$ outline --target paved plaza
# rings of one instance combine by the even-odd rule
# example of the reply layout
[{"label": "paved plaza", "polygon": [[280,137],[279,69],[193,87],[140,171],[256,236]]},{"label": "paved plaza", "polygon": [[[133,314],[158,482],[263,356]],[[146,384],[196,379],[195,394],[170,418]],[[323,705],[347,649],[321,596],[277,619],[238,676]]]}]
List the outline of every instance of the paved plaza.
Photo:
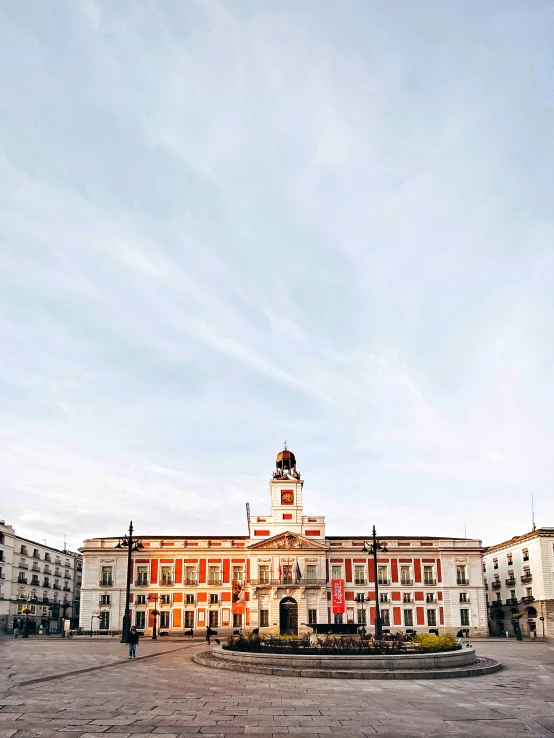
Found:
[{"label": "paved plaza", "polygon": [[439,681],[357,681],[269,677],[224,671],[198,666],[191,660],[194,653],[207,647],[203,641],[141,641],[136,661],[127,661],[125,647],[115,640],[42,638],[0,640],[1,685],[0,714],[0,738],[96,738],[100,733],[139,738],[144,735],[173,738],[195,735],[225,737],[250,735],[277,736],[391,736],[554,736],[554,647],[539,642],[485,641],[476,644],[479,655],[495,658],[505,664],[505,669],[489,676]]}]

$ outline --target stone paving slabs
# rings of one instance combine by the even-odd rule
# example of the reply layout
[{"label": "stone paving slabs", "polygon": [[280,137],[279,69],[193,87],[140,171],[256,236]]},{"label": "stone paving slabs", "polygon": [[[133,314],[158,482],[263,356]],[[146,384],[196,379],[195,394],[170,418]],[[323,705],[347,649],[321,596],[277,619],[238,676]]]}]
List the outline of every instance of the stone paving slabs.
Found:
[{"label": "stone paving slabs", "polygon": [[398,681],[333,680],[260,675],[215,670],[195,664],[191,655],[206,648],[205,641],[141,641],[138,651],[139,659],[128,661],[125,646],[115,640],[38,638],[0,640],[1,685],[0,698],[0,738],[93,738],[115,735],[119,738],[184,738],[191,735],[201,738],[244,738],[248,736],[330,738],[367,736],[421,738],[425,736],[554,736],[554,646],[540,642],[486,641],[477,643],[478,654],[496,659],[506,665],[503,671],[482,677],[444,680]]}]

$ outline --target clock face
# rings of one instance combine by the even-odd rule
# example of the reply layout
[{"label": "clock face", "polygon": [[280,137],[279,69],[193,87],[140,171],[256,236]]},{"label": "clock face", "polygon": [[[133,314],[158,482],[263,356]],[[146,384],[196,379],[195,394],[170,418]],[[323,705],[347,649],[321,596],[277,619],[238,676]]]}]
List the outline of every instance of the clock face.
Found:
[{"label": "clock face", "polygon": [[281,494],[281,503],[284,504],[293,504],[294,502],[294,493],[291,491],[282,491]]}]

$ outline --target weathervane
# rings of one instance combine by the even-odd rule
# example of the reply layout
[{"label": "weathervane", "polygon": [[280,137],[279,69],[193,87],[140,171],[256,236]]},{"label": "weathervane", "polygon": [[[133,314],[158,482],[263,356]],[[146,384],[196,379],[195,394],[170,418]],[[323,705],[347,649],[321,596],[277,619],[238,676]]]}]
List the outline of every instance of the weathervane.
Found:
[{"label": "weathervane", "polygon": [[285,451],[288,450],[287,444],[287,440],[285,438],[284,445],[284,449]]}]

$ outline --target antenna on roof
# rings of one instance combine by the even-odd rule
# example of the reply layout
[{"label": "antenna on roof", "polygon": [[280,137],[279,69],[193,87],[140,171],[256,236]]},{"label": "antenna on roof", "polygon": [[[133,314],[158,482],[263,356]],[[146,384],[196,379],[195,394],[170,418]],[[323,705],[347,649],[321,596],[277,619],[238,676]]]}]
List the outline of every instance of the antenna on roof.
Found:
[{"label": "antenna on roof", "polygon": [[64,553],[67,549],[67,546],[66,537],[64,533],[63,540],[64,544],[63,547]]},{"label": "antenna on roof", "polygon": [[288,450],[287,440],[285,438],[284,445],[284,449],[285,451]]},{"label": "antenna on roof", "polygon": [[532,531],[535,531],[536,529],[535,519],[534,510],[534,497],[535,496],[531,495],[532,516]]},{"label": "antenna on roof", "polygon": [[250,528],[249,530],[250,522],[250,506],[249,502],[246,502],[246,507],[247,523],[249,531],[249,535],[250,533]]}]

